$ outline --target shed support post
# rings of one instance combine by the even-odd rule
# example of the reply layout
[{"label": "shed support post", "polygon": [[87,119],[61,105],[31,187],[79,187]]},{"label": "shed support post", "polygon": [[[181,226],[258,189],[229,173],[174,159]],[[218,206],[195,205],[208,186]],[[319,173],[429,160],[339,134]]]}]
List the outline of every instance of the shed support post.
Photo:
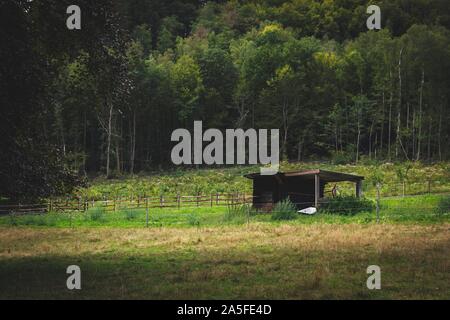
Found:
[{"label": "shed support post", "polygon": [[356,182],[356,197],[360,198],[362,195],[362,181],[360,180]]},{"label": "shed support post", "polygon": [[318,208],[320,193],[320,178],[318,174],[316,174],[315,177],[315,186],[314,203],[316,208]]}]

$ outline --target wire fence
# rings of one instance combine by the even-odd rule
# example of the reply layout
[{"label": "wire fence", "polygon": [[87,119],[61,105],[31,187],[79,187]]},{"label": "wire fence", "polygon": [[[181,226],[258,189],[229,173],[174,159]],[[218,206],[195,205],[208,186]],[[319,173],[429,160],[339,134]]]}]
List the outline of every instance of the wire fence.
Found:
[{"label": "wire fence", "polygon": [[[162,208],[172,208],[219,207],[235,206],[254,203],[261,206],[265,204],[271,208],[274,201],[266,202],[267,199],[256,197],[246,192],[233,192],[229,193],[218,193],[189,195],[173,194],[154,196],[141,195],[137,194],[126,196],[117,196],[109,199],[106,195],[100,198],[76,197],[69,197],[46,200],[40,203],[28,204],[12,204],[0,205],[0,215],[9,214],[41,214],[51,212],[69,212],[74,211],[85,212],[93,208],[101,208],[106,212],[111,212],[125,210]],[[407,196],[427,194],[443,194],[450,193],[450,183],[443,181],[430,181],[421,182],[409,182],[395,183],[379,185],[378,189],[375,187],[367,185],[364,190],[364,195],[377,199],[399,196]],[[292,195],[306,197],[309,201],[293,203],[299,208],[309,206],[313,206],[314,200],[314,194],[292,193]],[[338,189],[337,195],[347,195],[354,194],[354,188],[343,183]],[[319,204],[323,204],[330,200],[333,196],[331,191],[327,189],[324,192],[326,197],[319,200]]]},{"label": "wire fence", "polygon": [[[213,226],[229,224],[276,220],[289,220],[300,219],[305,222],[309,221],[339,223],[347,221],[356,223],[389,222],[438,222],[449,221],[450,215],[450,206],[448,200],[445,208],[441,208],[439,204],[441,199],[447,199],[447,195],[431,198],[426,201],[418,201],[413,198],[394,199],[390,198],[378,198],[374,201],[368,200],[369,206],[361,205],[360,201],[341,199],[321,198],[317,212],[302,212],[300,210],[314,205],[310,202],[291,202],[288,208],[272,202],[261,203],[270,207],[270,211],[253,206],[255,198],[246,194],[224,194],[214,198],[211,203],[211,196],[205,201],[207,196],[187,196],[183,199],[188,207],[182,207],[183,201],[177,197],[172,202],[169,196],[165,202],[148,201],[147,197],[140,201],[94,201],[89,207],[80,205],[80,209],[55,211],[49,212],[43,207],[41,213],[31,209],[24,209],[29,211],[17,212],[11,211],[0,220],[0,225],[19,226],[59,226],[64,227],[105,226],[155,227],[172,226]],[[208,210],[215,206],[226,207],[219,210]],[[176,208],[192,208],[192,210],[180,210]],[[172,206],[174,202],[181,207]],[[332,202],[338,200],[337,204]]]},{"label": "wire fence", "polygon": [[[446,193],[450,192],[450,181],[444,180],[427,180],[423,181],[408,181],[398,182],[382,183],[379,192],[380,190],[381,197],[410,196],[416,195],[433,194]],[[377,193],[377,186],[369,182],[366,182],[363,187],[363,192],[365,196],[376,198]],[[350,194],[354,193],[354,187],[352,183],[338,183],[338,188],[341,193],[346,194]],[[332,192],[329,190],[333,185],[331,182],[328,186],[327,192]]]},{"label": "wire fence", "polygon": [[250,194],[235,192],[237,193],[218,193],[206,195],[205,194],[189,195],[162,195],[157,197],[143,196],[138,195],[127,197],[119,197],[111,199],[104,198],[103,200],[98,200],[79,197],[77,198],[51,199],[42,203],[32,204],[0,205],[0,214],[8,214],[13,213],[17,214],[38,213],[55,212],[78,211],[86,211],[92,208],[101,208],[105,211],[114,211],[135,209],[170,208],[183,208],[202,207],[225,206],[245,204],[252,203],[254,197]]}]

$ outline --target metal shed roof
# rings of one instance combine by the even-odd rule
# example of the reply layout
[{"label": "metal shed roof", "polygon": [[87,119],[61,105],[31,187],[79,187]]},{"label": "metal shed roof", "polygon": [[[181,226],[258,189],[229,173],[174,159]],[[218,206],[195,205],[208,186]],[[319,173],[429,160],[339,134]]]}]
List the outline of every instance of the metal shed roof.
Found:
[{"label": "metal shed roof", "polygon": [[[295,171],[289,172],[279,172],[274,176],[290,178],[293,177],[298,177],[306,179],[313,179],[317,174],[321,180],[325,182],[333,182],[350,181],[354,182],[361,181],[365,177],[356,175],[344,173],[316,169],[314,170]],[[258,177],[272,177],[270,176],[263,176],[259,173],[252,173],[243,176],[250,179],[254,179]]]}]

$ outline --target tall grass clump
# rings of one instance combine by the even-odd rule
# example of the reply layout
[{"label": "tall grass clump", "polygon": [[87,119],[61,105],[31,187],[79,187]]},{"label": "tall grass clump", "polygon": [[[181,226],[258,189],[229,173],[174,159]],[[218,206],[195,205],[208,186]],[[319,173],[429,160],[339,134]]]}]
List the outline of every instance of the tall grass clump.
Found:
[{"label": "tall grass clump", "polygon": [[100,207],[95,207],[89,210],[89,217],[91,221],[102,221],[104,220],[105,212],[104,208]]},{"label": "tall grass clump", "polygon": [[199,227],[200,225],[200,220],[196,213],[195,215],[193,212],[193,214],[189,214],[187,217],[187,221],[190,226],[194,226]]},{"label": "tall grass clump", "polygon": [[438,202],[436,210],[437,214],[441,215],[446,213],[450,213],[450,196],[446,196],[442,198]]},{"label": "tall grass clump", "polygon": [[275,204],[275,205],[272,211],[272,220],[293,220],[297,218],[298,216],[297,210],[295,206],[290,200],[291,199],[287,198]]},{"label": "tall grass clump", "polygon": [[340,196],[329,199],[325,202],[320,205],[320,211],[331,214],[345,215],[349,216],[354,215],[361,212],[372,212],[375,208],[375,203],[369,199],[352,196]]},{"label": "tall grass clump", "polygon": [[224,216],[224,220],[230,222],[230,221],[243,223],[243,222],[247,221],[251,213],[251,207],[248,205],[243,204],[245,205],[231,205],[227,207],[227,210]]},{"label": "tall grass clump", "polygon": [[138,214],[136,210],[131,209],[127,209],[125,212],[125,219],[129,221],[134,220],[135,220]]},{"label": "tall grass clump", "polygon": [[9,216],[9,220],[8,221],[9,225],[13,226],[17,226],[18,224],[18,222],[16,216],[14,214],[10,214]]}]

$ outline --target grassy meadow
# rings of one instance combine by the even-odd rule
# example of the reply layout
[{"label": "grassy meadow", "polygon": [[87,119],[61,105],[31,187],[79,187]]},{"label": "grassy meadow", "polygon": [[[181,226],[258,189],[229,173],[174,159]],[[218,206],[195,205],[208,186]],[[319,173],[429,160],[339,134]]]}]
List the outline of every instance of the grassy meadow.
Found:
[{"label": "grassy meadow", "polygon": [[[327,224],[304,225],[255,223],[248,226],[229,226],[179,229],[167,227],[146,229],[142,228],[10,228],[0,227],[0,298],[88,299],[92,298],[113,299],[368,299],[449,299],[450,277],[448,272],[450,265],[450,223],[436,225],[350,224],[337,225]],[[65,286],[67,265],[79,264],[82,274],[82,290],[68,291]],[[382,274],[382,290],[367,290],[366,285],[366,268],[373,264],[380,265]]]},{"label": "grassy meadow", "polygon": [[[380,203],[379,223],[373,206],[350,214],[344,210],[321,210],[314,216],[296,214],[288,220],[275,219],[275,214],[255,212],[246,206],[214,206],[174,208],[151,208],[148,213],[143,208],[133,209],[119,208],[115,211],[106,211],[100,207],[94,207],[84,212],[72,211],[0,216],[0,299],[63,299],[131,299],[135,298],[152,299],[450,299],[450,199],[448,193],[448,164],[428,166],[416,164],[406,174],[410,192],[403,196],[387,188]],[[123,178],[110,181],[97,178],[85,189],[78,191],[93,198],[112,194],[127,196],[142,194],[212,192],[251,191],[251,184],[241,175],[255,168],[179,171]],[[368,202],[374,203],[372,179],[382,174],[383,188],[398,183],[402,168],[388,163],[383,168],[367,166],[319,166],[324,169],[360,174],[366,176],[365,193]],[[74,264],[80,266],[82,273],[82,290],[69,291],[66,287],[66,267]],[[382,290],[368,290],[366,267],[376,264],[380,266],[382,274]],[[422,181],[431,177],[436,188],[431,195],[425,190],[413,189],[413,181]],[[284,164],[283,172],[309,166]],[[341,190],[346,193],[345,184]]]},{"label": "grassy meadow", "polygon": [[[77,190],[76,195],[91,199],[98,199],[144,195],[148,196],[175,195],[179,193],[183,195],[242,192],[251,193],[252,189],[252,181],[243,177],[243,175],[254,172],[259,172],[259,166],[241,166],[239,167],[164,171],[148,172],[133,176],[125,176],[114,179],[105,179],[101,177],[93,178],[87,187]],[[365,194],[372,197],[376,195],[375,181],[382,181],[381,193],[385,196],[403,195],[403,181],[406,185],[405,194],[412,194],[426,193],[428,189],[428,181],[431,181],[431,191],[436,192],[450,192],[450,163],[445,162],[429,165],[418,162],[410,163],[386,163],[382,164],[372,163],[357,165],[347,164],[343,165],[331,164],[327,162],[303,163],[292,163],[282,162],[279,170],[283,172],[300,170],[317,169],[328,170],[364,176],[365,180],[363,187]],[[345,183],[339,183],[340,189],[346,193],[354,193],[354,184]]]}]

